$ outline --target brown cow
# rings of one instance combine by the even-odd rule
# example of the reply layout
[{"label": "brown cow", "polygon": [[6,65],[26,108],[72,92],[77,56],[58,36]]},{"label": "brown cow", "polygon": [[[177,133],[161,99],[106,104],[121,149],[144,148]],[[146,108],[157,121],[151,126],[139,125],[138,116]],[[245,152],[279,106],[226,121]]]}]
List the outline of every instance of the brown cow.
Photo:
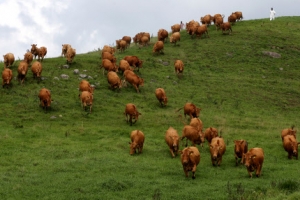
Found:
[{"label": "brown cow", "polygon": [[248,145],[247,141],[243,140],[234,140],[235,148],[234,146],[234,151],[236,162],[236,166],[238,166],[238,160],[240,157],[241,161],[240,164],[244,164],[243,161],[243,154],[247,153],[248,151]]},{"label": "brown cow", "polygon": [[133,69],[134,68],[130,67],[130,65],[127,60],[122,59],[121,61],[120,59],[119,66],[119,70],[123,71],[122,72],[123,74],[125,70],[129,70],[133,71]]},{"label": "brown cow", "polygon": [[74,58],[76,54],[76,49],[72,48],[69,48],[66,53],[66,60],[67,64],[71,64],[72,63]]},{"label": "brown cow", "polygon": [[216,30],[220,29],[221,24],[225,23],[223,21],[223,17],[217,17],[213,20],[215,20],[214,25],[215,23]]},{"label": "brown cow", "polygon": [[196,21],[192,20],[190,22],[186,23],[186,29],[188,34],[192,36],[190,37],[193,38],[197,31],[197,29],[200,25],[200,23]]},{"label": "brown cow", "polygon": [[[126,117],[126,121],[127,123],[130,122],[130,126],[132,126],[132,124],[136,123],[136,122],[138,119],[139,115],[141,115],[141,113],[139,113],[135,105],[131,103],[127,103],[129,104],[126,104],[125,112],[124,113]],[[129,120],[128,118],[129,115]],[[134,122],[132,121],[135,120]]]},{"label": "brown cow", "polygon": [[165,92],[163,88],[157,88],[155,91],[156,98],[157,98],[162,107],[167,105],[168,99]]},{"label": "brown cow", "polygon": [[[40,61],[42,62],[47,53],[47,48],[43,46],[39,48],[38,49],[37,44],[32,44],[31,52],[34,56],[36,60],[36,56],[38,56],[38,61]],[[41,60],[40,59],[41,57]]]},{"label": "brown cow", "polygon": [[241,20],[243,19],[243,15],[241,11],[238,11],[231,13],[236,15],[236,19],[240,21]]},{"label": "brown cow", "polygon": [[108,52],[102,52],[102,61],[104,59],[108,59],[109,60],[113,63],[116,63],[116,58],[112,53]]},{"label": "brown cow", "polygon": [[180,32],[180,26],[181,28],[180,24],[173,24],[175,25],[171,26],[172,33],[179,32]]},{"label": "brown cow", "polygon": [[87,91],[91,93],[92,95],[94,91],[94,86],[93,88],[87,80],[81,80],[79,86],[79,90],[80,92]]},{"label": "brown cow", "polygon": [[180,32],[174,32],[170,37],[170,43],[174,43],[174,47],[176,45],[177,41],[180,41]]},{"label": "brown cow", "polygon": [[124,56],[126,57],[122,58],[128,62],[130,66],[134,67],[135,70],[137,68],[138,70],[136,71],[139,71],[139,68],[142,68],[143,61],[141,60],[136,56]]},{"label": "brown cow", "polygon": [[131,37],[129,36],[124,36],[123,35],[122,40],[126,41],[126,43],[127,45],[126,44],[127,47],[130,46],[131,41]]},{"label": "brown cow", "polygon": [[139,130],[135,130],[131,132],[130,136],[131,142],[129,142],[130,146],[130,155],[132,155],[136,153],[136,149],[138,152],[138,153],[142,153],[144,143],[145,139],[145,136],[143,132]]},{"label": "brown cow", "polygon": [[116,40],[116,48],[119,49],[120,52],[123,52],[127,47],[127,42],[125,40],[119,39],[121,40]]},{"label": "brown cow", "polygon": [[284,138],[283,142],[283,146],[286,152],[288,152],[288,159],[292,159],[293,155],[298,161],[298,147],[300,143],[299,141],[298,143],[294,136],[290,135],[286,135]]},{"label": "brown cow", "polygon": [[252,177],[252,172],[256,170],[256,177],[259,177],[261,174],[262,167],[264,160],[264,152],[262,148],[256,148],[258,147],[250,149],[247,153],[243,155],[243,159],[249,175],[250,177],[251,179]]},{"label": "brown cow", "polygon": [[183,129],[182,134],[181,140],[184,140],[182,139],[186,138],[186,147],[187,145],[187,140],[190,140],[192,142],[192,146],[195,146],[197,144],[202,146],[203,148],[203,143],[205,142],[204,135],[201,131],[193,126],[189,125],[185,125]]},{"label": "brown cow", "polygon": [[4,62],[3,60],[4,64],[4,68],[9,67],[14,63],[15,59],[14,54],[12,53],[8,53],[4,55],[3,54]]},{"label": "brown cow", "polygon": [[205,15],[205,16],[200,18],[200,23],[201,21],[202,25],[207,25],[207,26],[211,25],[212,20],[213,22],[213,17],[212,16],[208,14],[209,15]]},{"label": "brown cow", "polygon": [[20,81],[22,85],[25,79],[26,73],[27,75],[28,67],[28,63],[25,61],[21,61],[19,64],[18,68],[17,72],[18,70],[18,77],[17,77],[19,81],[19,83]]},{"label": "brown cow", "polygon": [[139,39],[139,44],[143,46],[148,46],[150,41],[150,38],[148,36],[144,35]]},{"label": "brown cow", "polygon": [[223,35],[225,32],[226,31],[228,30],[228,34],[232,33],[231,24],[229,22],[225,22],[225,23],[220,24],[220,27],[222,30]]},{"label": "brown cow", "polygon": [[143,86],[144,84],[144,79],[139,77],[139,76],[136,75],[133,71],[129,70],[125,70],[124,73],[125,80],[135,87],[135,88],[138,94],[139,92],[139,86]]},{"label": "brown cow", "polygon": [[197,38],[198,36],[201,40],[202,35],[205,34],[207,38],[208,37],[209,39],[208,28],[207,30],[207,25],[206,24],[204,25],[198,26],[196,32]]},{"label": "brown cow", "polygon": [[7,85],[7,88],[11,83],[11,81],[13,77],[12,70],[8,68],[4,68],[4,70],[2,72],[2,87],[4,88],[5,85]]},{"label": "brown cow", "polygon": [[198,118],[200,113],[201,108],[196,107],[193,103],[187,103],[183,106],[185,107],[180,108],[175,112],[177,112],[183,108],[184,110],[184,114],[186,119],[186,115],[189,115],[191,120],[193,118]]},{"label": "brown cow", "polygon": [[182,61],[180,60],[175,60],[174,64],[175,72],[177,75],[178,77],[179,74],[182,75],[184,70],[184,65]]},{"label": "brown cow", "polygon": [[107,45],[104,45],[103,50],[102,48],[102,53],[105,52],[107,52],[113,55],[115,52],[115,48],[111,47]]},{"label": "brown cow", "polygon": [[293,135],[295,138],[296,140],[296,132],[297,132],[294,128],[294,126],[290,127],[292,128],[283,129],[281,133],[281,137],[283,142],[285,136],[288,135]]},{"label": "brown cow", "polygon": [[169,128],[166,132],[165,137],[165,141],[168,146],[170,151],[173,158],[177,155],[179,148],[179,136],[177,132],[178,131],[173,128],[174,127],[169,127]]},{"label": "brown cow", "polygon": [[184,148],[181,152],[181,161],[185,175],[187,178],[188,176],[188,172],[191,171],[192,171],[192,179],[195,179],[195,174],[198,163],[199,165],[200,159],[200,154],[199,150],[195,147],[186,147],[188,148]]},{"label": "brown cow", "polygon": [[108,59],[102,59],[102,65],[100,67],[100,71],[102,67],[103,69],[103,76],[104,74],[104,70],[108,71],[107,72],[111,71],[118,72],[118,68],[116,64],[112,62]]},{"label": "brown cow", "polygon": [[25,61],[30,65],[33,60],[33,54],[29,51],[25,53],[24,56],[24,61]]},{"label": "brown cow", "polygon": [[234,25],[237,19],[237,18],[236,14],[232,13],[228,18],[228,22],[231,23],[233,24],[231,25]]},{"label": "brown cow", "polygon": [[86,110],[89,105],[90,110],[90,114],[92,112],[93,96],[93,94],[88,91],[84,91],[78,96],[80,96],[81,104],[83,109]]},{"label": "brown cow", "polygon": [[210,127],[206,129],[204,135],[205,133],[205,138],[208,142],[208,144],[211,144],[212,139],[218,136],[218,130],[216,128]]},{"label": "brown cow", "polygon": [[210,148],[211,160],[213,166],[220,166],[220,165],[222,161],[222,157],[226,150],[226,146],[223,138],[219,137],[214,137],[216,138],[213,138],[210,144]]},{"label": "brown cow", "polygon": [[39,82],[41,80],[42,66],[42,64],[38,61],[36,61],[32,64],[31,69],[33,76],[33,78],[37,78]]},{"label": "brown cow", "polygon": [[70,50],[71,46],[70,44],[62,44],[62,49],[61,56],[65,57],[68,50],[69,48]]},{"label": "brown cow", "polygon": [[214,23],[215,24],[217,18],[221,17],[222,19],[226,16],[225,15],[217,14],[215,14],[212,19],[212,20]]},{"label": "brown cow", "polygon": [[159,29],[157,36],[159,42],[160,41],[165,42],[165,40],[168,36],[168,34],[167,30],[163,29]]},{"label": "brown cow", "polygon": [[45,88],[42,88],[39,93],[38,97],[40,100],[40,104],[45,111],[51,106],[52,99],[51,98],[51,94],[49,90]]},{"label": "brown cow", "polygon": [[154,44],[153,49],[153,54],[156,53],[163,53],[161,54],[165,53],[163,51],[164,47],[164,43],[162,41],[158,41]]},{"label": "brown cow", "polygon": [[121,88],[123,84],[123,83],[119,77],[116,72],[112,71],[111,71],[107,73],[107,80],[110,85],[111,90],[112,89],[117,88]]}]

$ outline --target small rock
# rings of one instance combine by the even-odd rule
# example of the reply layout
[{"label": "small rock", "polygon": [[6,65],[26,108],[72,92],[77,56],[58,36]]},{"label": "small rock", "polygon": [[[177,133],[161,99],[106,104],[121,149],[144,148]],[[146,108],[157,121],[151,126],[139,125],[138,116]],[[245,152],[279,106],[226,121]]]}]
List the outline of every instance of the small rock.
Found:
[{"label": "small rock", "polygon": [[283,69],[284,68],[280,68],[278,69],[282,71]]},{"label": "small rock", "polygon": [[55,80],[59,80],[59,78],[57,77],[52,78]]},{"label": "small rock", "polygon": [[170,77],[171,76],[167,76],[165,77],[169,79]]},{"label": "small rock", "polygon": [[93,79],[94,78],[90,76],[86,77],[89,79]]},{"label": "small rock", "polygon": [[79,72],[79,70],[78,69],[74,69],[73,73],[76,74],[80,73]]},{"label": "small rock", "polygon": [[267,55],[274,58],[280,58],[281,56],[281,54],[275,52],[263,51],[262,53],[265,55]]},{"label": "small rock", "polygon": [[61,74],[61,78],[64,79],[69,79],[69,76],[65,74]]},{"label": "small rock", "polygon": [[164,66],[168,66],[169,64],[169,62],[164,62],[162,63]]},{"label": "small rock", "polygon": [[51,116],[50,119],[55,119],[57,117],[55,116]]},{"label": "small rock", "polygon": [[68,69],[69,69],[69,65],[63,65],[63,68]]},{"label": "small rock", "polygon": [[82,78],[86,78],[88,76],[85,74],[79,74],[79,77]]}]

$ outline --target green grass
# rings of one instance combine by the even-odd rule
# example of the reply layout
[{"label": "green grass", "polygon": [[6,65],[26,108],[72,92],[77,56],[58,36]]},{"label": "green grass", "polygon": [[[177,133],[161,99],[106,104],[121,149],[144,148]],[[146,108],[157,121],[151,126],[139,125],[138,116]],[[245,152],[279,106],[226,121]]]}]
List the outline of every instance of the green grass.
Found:
[{"label": "green grass", "polygon": [[[127,55],[136,55],[145,61],[138,74],[146,80],[138,95],[131,85],[118,91],[109,90],[106,78],[99,69],[101,61],[99,52],[95,51],[77,55],[69,69],[62,68],[66,61],[63,57],[44,59],[42,75],[45,79],[38,84],[29,70],[24,85],[20,85],[14,78],[12,88],[0,89],[1,100],[0,133],[0,199],[189,199],[300,199],[299,177],[299,161],[288,159],[281,142],[280,131],[293,125],[298,126],[298,116],[300,109],[300,72],[298,68],[300,61],[300,32],[299,17],[280,17],[271,22],[267,19],[252,20],[239,22],[232,27],[233,31],[232,35],[224,35],[213,26],[209,27],[210,38],[192,39],[185,31],[181,31],[181,41],[175,46],[167,42],[164,49],[164,54],[152,55],[152,47],[157,38],[151,38],[151,46],[139,48],[133,44],[123,53],[115,53],[118,61]],[[164,138],[165,131],[172,125],[181,134],[183,125],[178,116],[183,115],[182,111],[174,112],[188,102],[192,102],[202,109],[200,116],[205,128],[212,126],[221,129],[227,148],[221,167],[212,167],[207,142],[203,148],[198,147],[202,157],[196,172],[196,179],[185,178],[179,157],[172,159]],[[236,167],[233,150],[235,138],[248,140],[249,148],[260,147],[265,150],[265,160],[260,178],[249,178],[246,168],[242,166]],[[92,114],[82,110],[78,96],[79,76],[73,73],[74,68],[93,78],[88,81],[96,86]],[[136,129],[142,130],[146,134],[143,154],[129,156],[129,133]],[[126,122],[123,114],[126,103],[134,103],[142,114],[136,124],[130,126]],[[43,87],[50,89],[54,100],[49,111],[45,112],[39,107],[38,92]],[[164,87],[169,100],[167,107],[161,108],[154,94],[156,87]],[[186,66],[182,78],[175,76],[173,62],[180,58]],[[273,58],[263,55],[262,51],[270,51],[280,53],[282,58]],[[11,67],[16,78],[19,60]],[[70,75],[68,80],[61,79],[60,74]],[[161,63],[168,62],[168,67]]]}]

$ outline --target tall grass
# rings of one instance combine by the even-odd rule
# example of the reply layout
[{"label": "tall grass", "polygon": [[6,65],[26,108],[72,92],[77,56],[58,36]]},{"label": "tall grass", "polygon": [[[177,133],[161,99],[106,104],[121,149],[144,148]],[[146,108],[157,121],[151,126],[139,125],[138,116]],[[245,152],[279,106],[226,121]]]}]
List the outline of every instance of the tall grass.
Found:
[{"label": "tall grass", "polygon": [[[77,55],[69,68],[63,68],[66,60],[60,57],[44,59],[42,76],[44,80],[39,83],[33,79],[30,70],[23,86],[14,78],[12,88],[0,90],[1,97],[0,134],[0,183],[0,199],[190,199],[298,199],[300,195],[298,179],[299,171],[299,161],[288,159],[281,142],[280,131],[293,125],[297,128],[300,100],[300,73],[298,69],[300,46],[299,17],[281,17],[271,22],[267,19],[253,20],[239,22],[232,27],[233,32],[230,36],[217,31],[214,26],[209,27],[210,38],[192,39],[185,31],[181,31],[181,41],[175,46],[167,42],[164,49],[164,54],[152,55],[152,46],[157,39],[152,37],[150,46],[140,48],[133,44],[124,53],[116,52],[118,61],[127,55],[136,55],[145,61],[138,74],[146,80],[138,95],[131,85],[118,91],[110,90],[106,78],[98,68],[101,62],[99,50]],[[183,115],[182,111],[174,112],[188,102],[192,102],[202,109],[200,116],[205,128],[215,127],[222,131],[227,147],[221,167],[212,167],[209,150],[206,142],[204,148],[198,147],[202,157],[196,172],[196,179],[185,178],[179,157],[172,159],[164,138],[165,131],[172,125],[181,134],[183,124],[178,115]],[[266,153],[261,178],[249,178],[245,166],[236,166],[233,151],[234,139],[246,139],[251,147],[262,147]],[[73,73],[73,69],[79,69],[80,73],[90,76],[89,82],[95,86],[93,110],[91,114],[82,110],[78,96],[79,76]],[[139,155],[129,156],[129,133],[136,128],[142,130],[146,137],[143,153]],[[42,86],[50,89],[54,100],[49,111],[45,112],[39,105],[37,95]],[[133,127],[126,123],[124,113],[125,105],[130,102],[135,104],[142,115]],[[157,87],[163,87],[169,99],[168,105],[162,108],[153,93]],[[174,74],[174,59],[181,59],[186,66],[183,75],[180,79]],[[269,51],[281,54],[281,58],[274,58],[264,55],[262,51]],[[11,67],[16,78],[19,60]],[[62,79],[61,74],[69,75],[69,79]],[[189,123],[188,117],[184,118],[185,123]]]}]

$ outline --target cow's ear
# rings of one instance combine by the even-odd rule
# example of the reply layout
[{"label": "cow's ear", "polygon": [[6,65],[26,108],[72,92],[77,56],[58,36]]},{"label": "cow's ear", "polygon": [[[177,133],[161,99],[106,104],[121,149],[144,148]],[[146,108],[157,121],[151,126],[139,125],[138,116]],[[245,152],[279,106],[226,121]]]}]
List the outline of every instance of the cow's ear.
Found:
[{"label": "cow's ear", "polygon": [[128,143],[131,144],[131,142]]},{"label": "cow's ear", "polygon": [[213,148],[212,144],[211,146],[210,144],[210,148]]},{"label": "cow's ear", "polygon": [[240,144],[243,144],[244,142],[244,140],[242,140],[241,139]]},{"label": "cow's ear", "polygon": [[194,153],[193,151],[190,151],[189,154],[190,155]]},{"label": "cow's ear", "polygon": [[292,142],[291,138],[289,136],[289,141]]},{"label": "cow's ear", "polygon": [[298,142],[298,147],[300,144],[300,142]]}]

